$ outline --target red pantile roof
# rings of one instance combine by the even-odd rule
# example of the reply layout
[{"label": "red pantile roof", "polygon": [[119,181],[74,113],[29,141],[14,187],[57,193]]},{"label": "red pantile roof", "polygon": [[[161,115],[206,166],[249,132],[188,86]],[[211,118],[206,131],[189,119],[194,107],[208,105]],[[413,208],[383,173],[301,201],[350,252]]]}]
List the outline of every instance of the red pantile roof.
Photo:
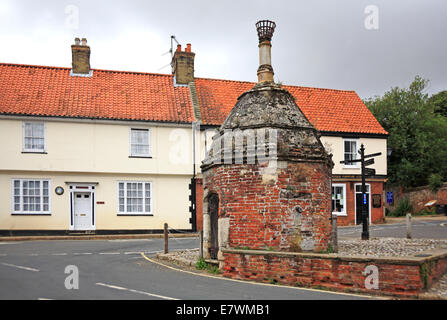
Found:
[{"label": "red pantile roof", "polygon": [[[195,119],[188,86],[173,86],[173,75],[103,70],[93,69],[93,75],[89,77],[70,76],[70,68],[8,64],[0,63],[0,114],[67,117],[103,119],[155,121],[183,123],[192,123]],[[283,86],[294,96],[299,107],[312,124],[320,131],[379,134],[387,134],[354,91],[349,91],[291,86]],[[203,125],[221,125],[235,104],[239,95],[253,87],[256,83],[248,82],[195,78],[195,84]]]},{"label": "red pantile roof", "polygon": [[6,64],[0,64],[0,114],[9,114],[43,116],[72,117],[86,118],[157,121],[187,123],[194,121],[193,110],[188,87],[182,86],[174,87],[172,75],[100,70],[93,69],[92,77],[70,76],[70,68]]},{"label": "red pantile roof", "polygon": [[[354,91],[350,91],[291,86],[282,86],[286,89],[294,96],[297,104],[310,122],[320,131],[377,134],[387,134],[387,133],[359,97]],[[222,124],[235,104],[239,95],[252,88],[257,83],[213,79],[195,78],[197,94],[201,110],[202,120],[203,124],[210,125],[218,125]]]}]

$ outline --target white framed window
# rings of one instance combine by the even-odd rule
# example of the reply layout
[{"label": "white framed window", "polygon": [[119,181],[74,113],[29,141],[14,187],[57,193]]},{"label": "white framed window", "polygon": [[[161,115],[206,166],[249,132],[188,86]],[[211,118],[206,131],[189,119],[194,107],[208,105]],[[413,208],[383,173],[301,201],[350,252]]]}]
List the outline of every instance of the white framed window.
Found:
[{"label": "white framed window", "polygon": [[50,187],[50,180],[32,179],[12,179],[12,210],[13,214],[50,214],[50,197],[49,193]]},{"label": "white framed window", "polygon": [[121,214],[145,214],[143,215],[153,214],[152,205],[152,182],[122,181],[118,181],[118,213]]},{"label": "white framed window", "polygon": [[331,195],[332,201],[332,212],[333,214],[342,215],[347,215],[346,206],[346,185],[344,184],[332,184],[332,191]]},{"label": "white framed window", "polygon": [[45,122],[23,122],[23,146],[22,148],[23,152],[45,152]]},{"label": "white framed window", "polygon": [[[357,139],[345,139],[343,140],[344,150],[344,160],[354,160],[359,159],[358,148],[359,143]],[[359,162],[355,162],[355,163],[348,164],[350,163],[344,165],[345,167],[350,168],[359,168],[360,166]]]},{"label": "white framed window", "polygon": [[[358,193],[362,193],[362,184],[356,184],[355,187],[355,192]],[[365,193],[370,193],[370,186],[369,184],[365,184]]]},{"label": "white framed window", "polygon": [[146,129],[130,128],[130,156],[141,157],[150,157],[150,129]]}]

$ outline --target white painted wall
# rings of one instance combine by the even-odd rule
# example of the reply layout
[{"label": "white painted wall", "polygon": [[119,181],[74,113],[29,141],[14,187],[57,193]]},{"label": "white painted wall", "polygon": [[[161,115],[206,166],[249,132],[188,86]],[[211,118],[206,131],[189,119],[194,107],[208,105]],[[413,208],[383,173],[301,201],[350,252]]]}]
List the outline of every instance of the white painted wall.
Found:
[{"label": "white painted wall", "polygon": [[[322,136],[321,140],[327,151],[333,154],[334,167],[332,171],[333,174],[342,174],[344,175],[361,174],[360,167],[354,168],[345,167],[340,161],[344,160],[344,140],[342,137]],[[376,169],[376,175],[387,175],[387,140],[382,138],[360,138],[358,144],[358,149],[363,142],[365,149],[365,153],[370,154],[379,152],[383,155],[374,158],[375,164],[367,167]]]}]

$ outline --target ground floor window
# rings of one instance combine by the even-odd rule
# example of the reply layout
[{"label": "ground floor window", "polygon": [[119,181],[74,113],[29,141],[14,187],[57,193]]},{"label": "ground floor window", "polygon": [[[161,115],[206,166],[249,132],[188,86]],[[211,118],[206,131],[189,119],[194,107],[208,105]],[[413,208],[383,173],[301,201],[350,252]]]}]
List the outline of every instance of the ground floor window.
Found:
[{"label": "ground floor window", "polygon": [[333,214],[342,215],[346,215],[346,189],[345,184],[332,184],[332,196],[331,194],[332,202],[332,212]]},{"label": "ground floor window", "polygon": [[49,213],[49,201],[50,203],[49,194],[49,180],[13,179],[13,213],[18,214],[30,214]]},{"label": "ground floor window", "polygon": [[152,214],[152,182],[118,182],[119,204],[119,210],[118,210],[120,214]]}]

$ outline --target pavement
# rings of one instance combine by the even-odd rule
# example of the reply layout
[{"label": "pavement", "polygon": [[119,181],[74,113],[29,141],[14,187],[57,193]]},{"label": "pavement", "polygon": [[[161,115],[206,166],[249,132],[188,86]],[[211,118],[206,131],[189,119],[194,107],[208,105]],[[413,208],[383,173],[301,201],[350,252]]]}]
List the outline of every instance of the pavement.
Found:
[{"label": "pavement", "polygon": [[[367,296],[331,292],[327,291],[247,282],[203,275],[198,272],[186,272],[157,263],[153,258],[164,249],[163,235],[110,235],[15,237],[0,237],[0,299],[23,299],[104,300],[149,299],[166,300],[177,299],[200,300],[246,300],[250,299],[263,300],[343,300],[372,299]],[[428,217],[413,217],[413,228],[414,238],[420,237],[440,239],[447,239],[447,217],[442,216]],[[370,225],[371,237],[406,237],[405,218],[387,218],[387,224]],[[197,234],[170,234],[169,247],[170,251],[199,248]],[[361,225],[344,227],[338,229],[340,239],[360,238]],[[79,288],[67,289],[66,284],[75,275],[73,270],[77,270],[79,277]]]},{"label": "pavement", "polygon": [[[0,242],[0,299],[61,300],[137,300],[141,299],[172,300],[178,299],[197,300],[347,300],[363,300],[371,297],[365,296],[308,289],[239,281],[184,272],[152,262],[146,258],[153,259],[155,255],[163,250],[163,239],[154,238],[152,239],[120,239],[81,241],[58,240],[46,241],[16,241]],[[198,238],[170,238],[169,245],[170,250],[190,249],[198,247]]]},{"label": "pavement", "polygon": [[[447,216],[421,216],[421,217],[412,217],[412,239],[447,239]],[[378,237],[382,237],[405,238],[407,235],[405,217],[400,218],[386,218],[386,223],[382,224],[373,224],[369,226],[370,238]],[[354,226],[338,226],[338,235],[339,239],[360,239],[362,231],[362,224]]]},{"label": "pavement", "polygon": [[[4,236],[0,237],[0,242],[9,241],[35,241],[58,240],[100,240],[123,239],[145,239],[164,238],[164,234],[120,234],[98,235],[93,234],[83,235],[56,235],[34,236]],[[169,238],[197,237],[197,233],[169,233]]]}]

